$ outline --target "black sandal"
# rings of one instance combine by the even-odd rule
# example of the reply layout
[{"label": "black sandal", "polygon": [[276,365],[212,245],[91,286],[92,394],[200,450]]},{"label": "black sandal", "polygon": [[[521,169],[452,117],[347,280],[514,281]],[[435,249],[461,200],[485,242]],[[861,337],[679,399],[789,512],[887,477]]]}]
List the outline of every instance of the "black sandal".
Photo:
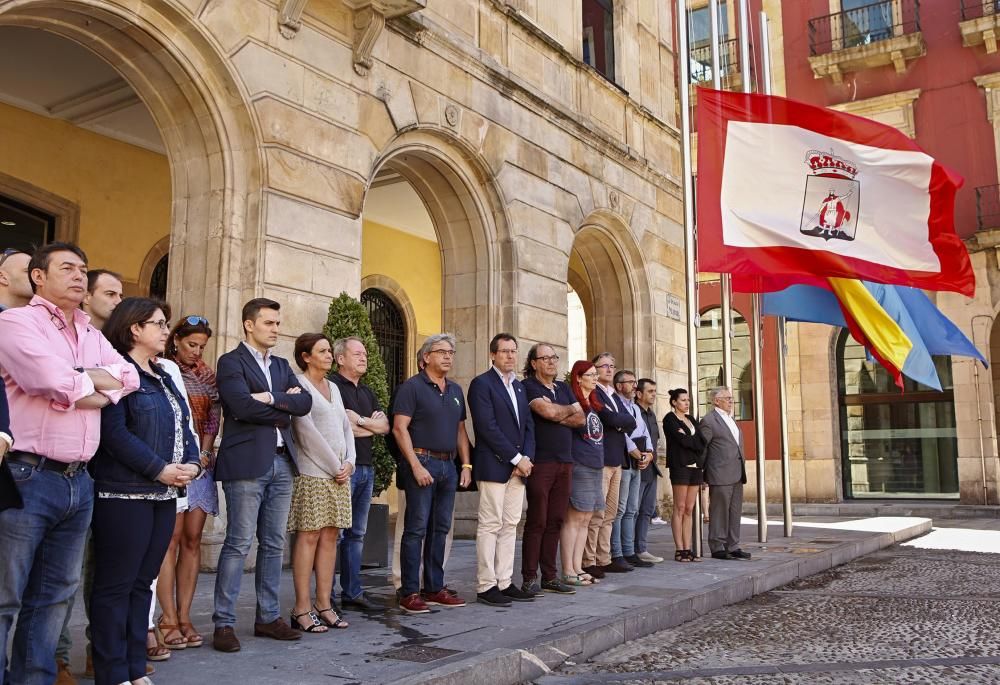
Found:
[{"label": "black sandal", "polygon": [[[309,611],[298,614],[290,613],[290,623],[292,628],[301,632],[314,633],[324,633],[328,631],[328,625],[321,621],[316,613],[312,611]],[[303,628],[298,619],[304,616],[308,617],[310,621],[309,625]]]},{"label": "black sandal", "polygon": [[[324,609],[320,609],[314,605],[313,607],[314,611],[320,622],[328,628],[338,629],[345,629],[349,627],[349,623],[343,620],[333,607],[329,607]],[[331,622],[324,617],[323,614],[328,612],[333,613],[336,618],[335,622]]]},{"label": "black sandal", "polygon": [[687,558],[688,562],[694,562],[701,563],[703,560],[699,556],[694,554],[691,550],[686,550]]},{"label": "black sandal", "polygon": [[687,550],[675,550],[674,560],[677,562],[688,562],[692,560]]}]

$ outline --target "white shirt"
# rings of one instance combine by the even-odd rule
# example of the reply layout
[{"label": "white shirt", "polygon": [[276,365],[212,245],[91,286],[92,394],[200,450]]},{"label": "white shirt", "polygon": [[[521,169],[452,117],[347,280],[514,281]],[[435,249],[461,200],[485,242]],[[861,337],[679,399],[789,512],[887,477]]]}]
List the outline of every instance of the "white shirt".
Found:
[{"label": "white shirt", "polygon": [[[515,415],[518,421],[520,421],[516,394],[513,382],[516,378],[515,372],[511,372],[506,374],[502,373],[495,365],[491,368],[498,374],[502,381],[513,406]],[[509,462],[516,466],[525,456],[519,453]]]},{"label": "white shirt", "polygon": [[615,400],[615,395],[614,388],[609,386],[605,386],[599,383],[598,383],[597,387],[599,387],[603,392],[612,408],[616,411],[620,410],[617,403]]},{"label": "white shirt", "polygon": [[714,409],[720,414],[730,430],[735,441],[739,444],[740,440],[740,434],[739,429],[734,420],[728,412],[724,411],[718,407]]},{"label": "white shirt", "polygon": [[[269,390],[272,394],[272,404],[273,402],[273,391],[271,378],[269,370],[271,365],[271,356],[269,352],[263,353],[260,352],[245,341],[241,342],[250,351],[262,372],[265,378]],[[280,430],[276,427],[277,441],[277,446],[280,447],[284,445]]]}]

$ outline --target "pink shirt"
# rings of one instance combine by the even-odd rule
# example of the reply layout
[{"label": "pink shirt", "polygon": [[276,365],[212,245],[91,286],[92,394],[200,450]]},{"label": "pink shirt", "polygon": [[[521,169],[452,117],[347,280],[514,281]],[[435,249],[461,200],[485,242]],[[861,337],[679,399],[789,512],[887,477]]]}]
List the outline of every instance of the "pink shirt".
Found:
[{"label": "pink shirt", "polygon": [[103,392],[114,404],[139,386],[139,377],[135,367],[118,354],[100,331],[89,324],[90,317],[81,310],[75,310],[73,324],[77,332],[76,341],[68,331],[66,318],[58,307],[36,295],[27,306],[5,310],[0,315],[0,367],[9,402],[11,431],[15,439],[15,449],[36,454],[61,462],[89,461],[100,443],[100,409],[75,409],[75,402],[96,392],[94,384],[85,372],[76,372],[75,368],[102,368],[123,384],[123,390]]}]

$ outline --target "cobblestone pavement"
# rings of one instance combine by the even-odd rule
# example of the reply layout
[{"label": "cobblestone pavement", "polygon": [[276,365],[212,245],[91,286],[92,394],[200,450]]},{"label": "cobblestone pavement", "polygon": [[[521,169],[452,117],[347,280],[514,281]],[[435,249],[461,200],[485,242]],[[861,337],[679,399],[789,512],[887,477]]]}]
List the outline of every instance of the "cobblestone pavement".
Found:
[{"label": "cobblestone pavement", "polygon": [[[895,546],[738,604],[724,607],[678,627],[637,640],[597,656],[586,664],[565,665],[559,672],[535,681],[541,685],[568,685],[580,683],[658,683],[679,682],[720,685],[788,683],[831,684],[1000,683],[1000,521],[956,521],[906,545]],[[952,545],[962,551],[926,548]]]}]

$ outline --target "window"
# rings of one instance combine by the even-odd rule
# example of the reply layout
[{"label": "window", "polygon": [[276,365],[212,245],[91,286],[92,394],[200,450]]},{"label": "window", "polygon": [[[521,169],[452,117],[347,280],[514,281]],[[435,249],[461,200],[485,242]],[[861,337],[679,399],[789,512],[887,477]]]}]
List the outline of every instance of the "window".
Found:
[{"label": "window", "polygon": [[150,277],[149,296],[155,298],[166,301],[167,283],[169,264],[169,255],[164,255],[156,264]]},{"label": "window", "polygon": [[845,496],[849,498],[925,498],[958,499],[957,442],[951,361],[947,356],[933,357],[944,390],[939,392],[906,378],[903,393],[899,392],[888,372],[878,362],[868,361],[865,350],[845,330],[841,334],[837,348],[840,423]]},{"label": "window", "polygon": [[[688,14],[688,29],[690,56],[690,76],[692,84],[713,80],[711,64],[711,22],[710,7],[706,6],[691,10]],[[720,47],[719,57],[720,63],[720,76],[724,76],[738,70],[737,64],[738,60],[736,40],[729,41],[728,7],[724,0],[718,4],[719,12],[718,24]]]},{"label": "window", "polygon": [[615,82],[614,42],[613,0],[583,0],[583,58],[586,63],[593,67],[610,81]]},{"label": "window", "polygon": [[[717,307],[703,312],[698,333],[698,399],[701,416],[712,408],[708,391],[723,384],[721,308]],[[750,334],[749,327],[742,315],[734,310],[732,316],[733,351],[732,356],[733,400],[733,412],[735,420],[753,420],[752,382],[750,356]]]},{"label": "window", "polygon": [[892,1],[886,1],[875,3],[871,0],[841,0],[841,22],[843,34],[843,47],[847,48],[892,38]]},{"label": "window", "polygon": [[8,197],[0,195],[0,251],[12,248],[29,252],[55,239],[55,217]]},{"label": "window", "polygon": [[379,352],[386,368],[389,393],[406,378],[406,347],[407,333],[403,314],[390,297],[382,291],[375,288],[369,288],[362,293],[360,301],[366,307],[373,331],[379,346]]}]

